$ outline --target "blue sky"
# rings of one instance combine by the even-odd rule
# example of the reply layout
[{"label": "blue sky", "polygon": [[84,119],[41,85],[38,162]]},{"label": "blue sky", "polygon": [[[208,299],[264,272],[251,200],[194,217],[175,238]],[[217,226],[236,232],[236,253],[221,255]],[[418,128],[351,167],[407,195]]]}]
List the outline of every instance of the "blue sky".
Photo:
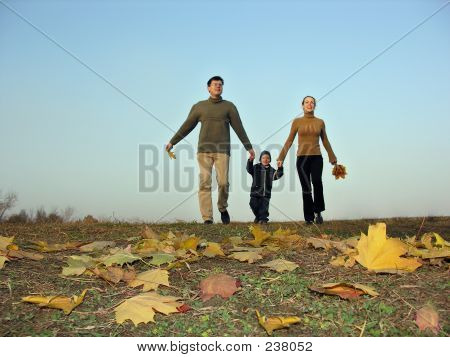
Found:
[{"label": "blue sky", "polygon": [[[90,214],[105,218],[156,220],[201,220],[196,196],[198,171],[195,155],[199,126],[175,150],[179,159],[170,162],[162,149],[185,119],[193,104],[208,97],[206,80],[217,73],[225,79],[223,98],[236,103],[248,135],[258,152],[269,147],[274,158],[288,135],[291,120],[301,112],[300,101],[306,95],[321,97],[445,4],[441,1],[125,1],[0,1],[0,190],[17,192],[20,198],[15,211],[43,206],[48,210],[73,206],[78,217]],[[314,114],[325,120],[329,139],[340,163],[346,165],[349,176],[337,182],[331,174],[332,165],[325,164],[323,176],[327,219],[371,217],[449,215],[448,183],[450,179],[449,101],[450,5],[444,8],[320,101]],[[270,219],[275,220],[302,219],[300,185],[295,169],[295,145],[290,151],[285,165],[286,175],[273,192]],[[238,147],[232,153],[231,162],[229,210],[233,220],[245,221],[253,219],[248,205],[250,177],[245,171],[245,156],[234,132],[231,141]],[[139,145],[150,145],[160,151],[148,159],[155,168],[146,178],[158,188],[152,192],[139,192]],[[94,74],[8,8],[12,8],[98,74]],[[157,117],[165,126],[137,106],[130,98]],[[125,97],[98,76],[105,78],[129,97]],[[188,190],[176,189],[183,184]],[[215,220],[220,218],[215,207]]]}]

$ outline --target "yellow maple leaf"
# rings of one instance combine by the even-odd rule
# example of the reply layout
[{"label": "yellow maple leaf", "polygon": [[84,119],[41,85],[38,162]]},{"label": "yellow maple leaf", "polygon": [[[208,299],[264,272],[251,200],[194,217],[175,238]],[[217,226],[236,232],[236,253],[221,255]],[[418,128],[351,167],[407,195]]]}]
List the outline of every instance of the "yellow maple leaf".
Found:
[{"label": "yellow maple leaf", "polygon": [[5,251],[9,250],[11,245],[15,245],[12,243],[15,237],[8,237],[0,236],[0,250]]},{"label": "yellow maple leaf", "polygon": [[136,287],[142,285],[142,290],[145,292],[151,290],[155,290],[161,285],[169,286],[169,274],[167,270],[161,269],[154,269],[138,274],[129,284],[130,287]]},{"label": "yellow maple leaf", "polygon": [[268,317],[261,315],[258,310],[255,310],[258,320],[260,324],[266,331],[268,335],[272,335],[273,330],[290,327],[289,326],[292,324],[300,322],[300,318],[296,316],[284,316]]},{"label": "yellow maple leaf", "polygon": [[228,256],[229,258],[233,258],[240,261],[245,262],[243,261],[248,261],[250,264],[257,260],[259,260],[263,258],[258,252],[252,251],[244,251],[240,252],[237,252],[233,253]]},{"label": "yellow maple leaf", "polygon": [[254,237],[254,239],[250,241],[245,242],[253,246],[257,247],[261,246],[262,243],[270,237],[270,233],[267,232],[262,230],[259,226],[252,226],[254,225],[250,226],[250,230]]},{"label": "yellow maple leaf", "polygon": [[89,289],[84,289],[80,295],[78,296],[75,295],[71,297],[63,296],[48,296],[34,295],[23,297],[21,301],[25,302],[37,304],[41,307],[45,307],[57,309],[61,309],[66,315],[70,314],[72,310],[83,302],[84,297],[86,293]]},{"label": "yellow maple leaf", "polygon": [[264,264],[260,264],[260,266],[267,267],[281,273],[281,272],[286,271],[292,271],[299,267],[298,264],[282,259],[276,259]]},{"label": "yellow maple leaf", "polygon": [[155,310],[166,315],[179,312],[178,308],[184,304],[176,301],[181,298],[170,296],[164,296],[160,295],[155,292],[147,292],[126,300],[114,309],[116,322],[120,325],[127,320],[131,320],[135,326],[142,322],[142,323],[155,322],[154,320]]},{"label": "yellow maple leaf", "polygon": [[212,242],[208,242],[208,245],[203,253],[204,256],[209,257],[221,256],[225,256],[220,244],[218,243]]},{"label": "yellow maple leaf", "polygon": [[0,268],[1,270],[4,266],[4,264],[7,260],[8,261],[10,260],[5,256],[1,255],[0,258]]},{"label": "yellow maple leaf", "polygon": [[34,244],[33,249],[43,252],[57,252],[71,249],[75,249],[83,245],[83,242],[72,242],[60,243],[50,244],[44,241],[38,241],[33,243]]},{"label": "yellow maple leaf", "polygon": [[361,237],[357,245],[358,255],[355,257],[356,261],[371,271],[380,272],[396,273],[401,272],[412,272],[422,265],[416,258],[401,258],[400,256],[404,254],[408,251],[407,246],[398,239],[390,238],[389,240],[386,235],[386,223],[378,223],[374,225],[369,225],[368,236],[361,232]]}]

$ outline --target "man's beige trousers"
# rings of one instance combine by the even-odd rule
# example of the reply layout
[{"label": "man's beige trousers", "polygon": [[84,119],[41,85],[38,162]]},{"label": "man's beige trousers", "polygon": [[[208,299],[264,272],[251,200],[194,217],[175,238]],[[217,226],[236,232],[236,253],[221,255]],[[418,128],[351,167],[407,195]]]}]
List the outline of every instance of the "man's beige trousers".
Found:
[{"label": "man's beige trousers", "polygon": [[213,220],[212,197],[211,193],[212,181],[212,168],[215,167],[217,184],[218,184],[218,201],[217,203],[219,211],[222,212],[226,210],[228,205],[229,185],[228,179],[229,167],[229,155],[224,153],[196,153],[200,171],[199,178],[199,194],[198,192],[200,210],[203,220]]}]

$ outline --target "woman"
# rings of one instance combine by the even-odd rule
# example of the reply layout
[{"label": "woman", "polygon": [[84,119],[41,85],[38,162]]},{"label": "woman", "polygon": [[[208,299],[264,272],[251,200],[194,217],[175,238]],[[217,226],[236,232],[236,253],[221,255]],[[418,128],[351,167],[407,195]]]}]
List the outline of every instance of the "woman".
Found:
[{"label": "woman", "polygon": [[[329,162],[333,165],[337,165],[337,160],[329,142],[326,134],[324,121],[314,116],[314,111],[316,104],[315,98],[307,95],[302,102],[304,116],[293,120],[290,133],[280,154],[277,159],[278,167],[282,165],[287,153],[293,142],[298,132],[298,142],[297,161],[296,165],[302,189],[304,218],[307,224],[311,224],[315,221],[318,224],[323,224],[323,219],[320,213],[325,210],[322,181],[323,161],[321,154],[319,142],[319,136],[328,154]],[[314,190],[314,200],[312,192]]]}]

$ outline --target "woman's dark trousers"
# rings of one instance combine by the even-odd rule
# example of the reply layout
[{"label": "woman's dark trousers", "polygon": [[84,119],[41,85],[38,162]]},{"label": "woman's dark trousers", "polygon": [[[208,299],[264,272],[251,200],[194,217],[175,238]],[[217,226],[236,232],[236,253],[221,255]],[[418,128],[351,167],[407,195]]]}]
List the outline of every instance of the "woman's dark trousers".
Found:
[{"label": "woman's dark trousers", "polygon": [[[296,166],[302,188],[303,204],[304,217],[305,221],[314,221],[314,213],[319,213],[325,210],[325,205],[324,201],[322,180],[323,162],[322,156],[318,155],[312,156],[298,156]],[[314,192],[314,198],[312,197]]]}]

